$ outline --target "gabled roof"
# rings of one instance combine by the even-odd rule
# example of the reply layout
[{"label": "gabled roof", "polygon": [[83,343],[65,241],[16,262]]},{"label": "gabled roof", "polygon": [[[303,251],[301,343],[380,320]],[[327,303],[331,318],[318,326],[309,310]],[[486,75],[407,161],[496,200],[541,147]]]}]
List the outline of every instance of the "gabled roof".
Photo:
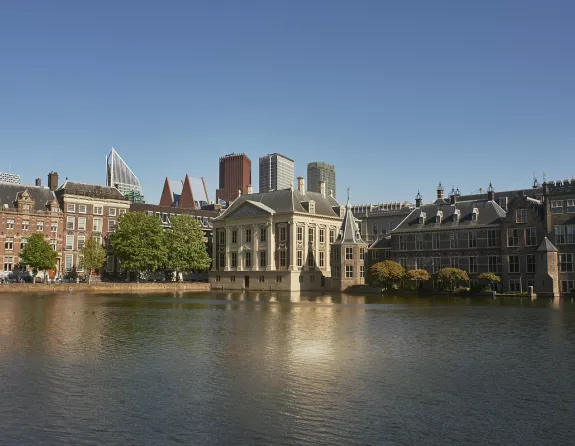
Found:
[{"label": "gabled roof", "polygon": [[113,187],[67,181],[54,192],[58,196],[65,194],[83,196],[102,199],[111,199],[127,201],[127,199],[117,188]]},{"label": "gabled roof", "polygon": [[0,182],[0,208],[7,204],[10,209],[15,207],[14,203],[19,195],[20,195],[27,190],[34,202],[34,207],[36,211],[46,210],[46,206],[53,201],[55,197],[53,192],[46,187]]},{"label": "gabled roof", "polygon": [[391,236],[389,236],[382,238],[378,239],[369,246],[369,249],[391,249]]},{"label": "gabled roof", "polygon": [[558,252],[558,249],[549,241],[547,237],[545,237],[543,241],[537,250],[537,251],[542,252]]},{"label": "gabled roof", "polygon": [[355,218],[351,209],[351,206],[348,199],[348,201],[346,205],[345,212],[342,224],[337,238],[334,244],[366,244],[361,237],[360,231]]}]

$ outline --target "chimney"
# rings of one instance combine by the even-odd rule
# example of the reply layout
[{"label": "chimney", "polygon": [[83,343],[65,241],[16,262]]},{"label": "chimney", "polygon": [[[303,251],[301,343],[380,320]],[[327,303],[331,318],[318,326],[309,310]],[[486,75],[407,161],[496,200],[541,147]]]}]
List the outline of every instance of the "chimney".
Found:
[{"label": "chimney", "polygon": [[437,189],[437,199],[439,200],[443,200],[444,198],[444,189],[441,183],[442,182],[440,182]]},{"label": "chimney", "polygon": [[420,208],[422,204],[422,197],[419,191],[418,192],[415,198],[415,200],[416,208]]},{"label": "chimney", "polygon": [[253,186],[250,184],[248,184],[247,187],[247,193],[248,195],[253,194]]},{"label": "chimney", "polygon": [[305,194],[304,179],[303,177],[299,177],[297,178],[298,184],[298,191],[303,194]]},{"label": "chimney", "polygon": [[53,171],[48,174],[48,187],[51,191],[55,191],[58,187],[58,173]]},{"label": "chimney", "polygon": [[36,178],[35,182],[35,186],[40,187],[41,187],[41,180],[40,178]]},{"label": "chimney", "polygon": [[488,201],[494,201],[494,189],[491,182],[490,182],[489,186],[487,190]]},{"label": "chimney", "polygon": [[320,181],[320,192],[323,197],[326,197],[326,182],[322,181]]},{"label": "chimney", "polygon": [[450,201],[452,205],[456,204],[458,195],[456,193],[452,193],[450,196]]}]

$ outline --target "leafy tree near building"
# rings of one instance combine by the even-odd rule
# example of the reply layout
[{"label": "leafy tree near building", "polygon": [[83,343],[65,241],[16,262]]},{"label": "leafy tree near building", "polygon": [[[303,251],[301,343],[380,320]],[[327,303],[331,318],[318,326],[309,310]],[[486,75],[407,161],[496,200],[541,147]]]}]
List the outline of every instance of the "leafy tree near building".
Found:
[{"label": "leafy tree near building", "polygon": [[104,264],[106,260],[106,251],[98,241],[97,239],[91,237],[85,244],[81,252],[83,256],[83,265],[85,269],[88,283],[90,283],[93,270],[101,268]]},{"label": "leafy tree near building", "polygon": [[469,282],[469,277],[465,271],[457,268],[444,268],[436,273],[436,279],[437,281],[445,284],[449,284],[449,290],[453,290],[454,286],[459,284],[463,282]]},{"label": "leafy tree near building", "polygon": [[488,285],[492,289],[493,289],[493,285],[501,281],[500,277],[494,273],[490,272],[486,272],[479,275],[479,280],[483,282]]},{"label": "leafy tree near building", "polygon": [[39,271],[45,271],[55,268],[58,256],[46,239],[43,234],[36,233],[32,235],[23,249],[20,254],[21,261],[32,269],[33,275],[36,276]]},{"label": "leafy tree near building", "polygon": [[125,269],[136,274],[138,282],[142,272],[154,272],[166,266],[167,258],[167,250],[165,242],[164,231],[160,220],[154,216],[150,216],[141,212],[135,212],[122,215],[119,219],[117,228],[110,238],[114,254],[120,261]]},{"label": "leafy tree near building", "polygon": [[165,236],[167,251],[167,268],[176,273],[176,280],[179,280],[179,274],[183,273],[205,271],[209,269],[211,261],[206,249],[206,246],[203,240],[204,234],[199,224],[193,216],[185,214],[181,214],[171,218],[171,227],[165,231]]},{"label": "leafy tree near building", "polygon": [[431,277],[428,271],[423,269],[416,269],[412,270],[408,270],[406,274],[408,279],[416,282],[416,287],[420,286],[419,285],[419,282],[424,282],[430,279]]},{"label": "leafy tree near building", "polygon": [[386,261],[379,262],[373,265],[369,270],[369,281],[372,283],[388,287],[396,281],[405,278],[405,269],[399,263],[389,260],[384,260]]}]

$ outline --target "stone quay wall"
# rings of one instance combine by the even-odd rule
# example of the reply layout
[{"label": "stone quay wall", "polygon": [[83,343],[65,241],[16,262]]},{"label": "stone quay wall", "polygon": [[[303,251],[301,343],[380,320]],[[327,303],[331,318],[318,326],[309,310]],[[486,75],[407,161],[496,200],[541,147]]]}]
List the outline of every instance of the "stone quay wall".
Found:
[{"label": "stone quay wall", "polygon": [[36,284],[27,283],[23,284],[0,284],[0,293],[37,293],[60,292],[78,292],[87,293],[91,292],[100,293],[139,293],[162,292],[206,292],[210,291],[210,284],[203,282],[168,282],[124,283],[115,283],[100,282],[91,284],[84,283]]}]

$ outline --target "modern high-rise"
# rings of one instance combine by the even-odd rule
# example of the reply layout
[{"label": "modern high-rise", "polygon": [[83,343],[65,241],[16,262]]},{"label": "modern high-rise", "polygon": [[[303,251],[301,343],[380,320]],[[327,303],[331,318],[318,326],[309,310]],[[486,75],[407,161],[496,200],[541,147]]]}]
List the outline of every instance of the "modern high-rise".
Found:
[{"label": "modern high-rise", "polygon": [[294,160],[277,153],[265,155],[259,159],[259,193],[275,190],[287,189],[292,186],[294,181]]},{"label": "modern high-rise", "polygon": [[134,202],[143,202],[143,192],[139,180],[113,147],[112,150],[106,158],[106,169],[107,173],[106,178],[106,185],[109,187],[115,187],[125,196],[129,198]]},{"label": "modern high-rise", "polygon": [[237,154],[233,153],[220,158],[219,163],[219,187],[216,191],[216,204],[221,200],[228,202],[234,201],[239,195],[239,190],[242,193],[247,193],[247,186],[251,184],[251,160],[244,154]]},{"label": "modern high-rise", "polygon": [[328,194],[332,194],[335,199],[336,195],[336,187],[335,166],[321,162],[313,162],[308,164],[307,169],[307,175],[308,191],[315,192],[320,192],[320,182],[326,182],[326,190]]},{"label": "modern high-rise", "polygon": [[0,172],[0,182],[3,182],[15,184],[20,184],[20,176],[16,174],[8,173],[4,172]]}]

